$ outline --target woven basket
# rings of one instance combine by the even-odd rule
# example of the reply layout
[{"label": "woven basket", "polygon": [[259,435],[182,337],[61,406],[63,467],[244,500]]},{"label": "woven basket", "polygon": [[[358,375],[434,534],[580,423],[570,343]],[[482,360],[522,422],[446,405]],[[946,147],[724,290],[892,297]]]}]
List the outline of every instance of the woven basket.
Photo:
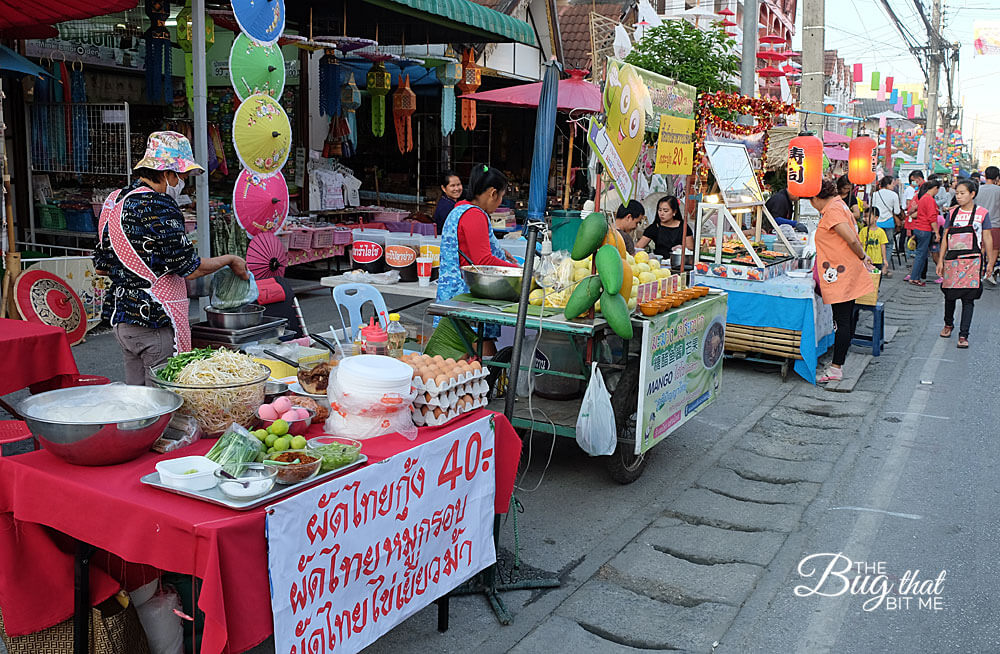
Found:
[{"label": "woven basket", "polygon": [[[91,610],[90,643],[89,651],[95,654],[150,654],[148,642],[134,605],[130,602],[127,608],[122,608],[116,598],[112,597]],[[9,654],[73,654],[73,618],[68,619],[42,631],[22,636],[8,637],[0,614],[0,633]]]}]

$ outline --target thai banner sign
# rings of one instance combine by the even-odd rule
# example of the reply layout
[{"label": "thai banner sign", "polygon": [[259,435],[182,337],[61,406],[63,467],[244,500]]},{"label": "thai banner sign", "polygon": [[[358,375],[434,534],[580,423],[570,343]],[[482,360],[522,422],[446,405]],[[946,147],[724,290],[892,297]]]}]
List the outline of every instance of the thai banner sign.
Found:
[{"label": "thai banner sign", "polygon": [[657,144],[654,174],[688,175],[692,173],[693,167],[693,136],[695,129],[695,119],[683,118],[664,115],[660,117],[660,124]]},{"label": "thai banner sign", "polygon": [[651,317],[643,332],[636,424],[636,454],[646,452],[714,401],[720,392],[727,309],[727,294],[714,291],[700,300],[685,304],[681,310],[668,312]]},{"label": "thai banner sign", "polygon": [[495,486],[494,418],[488,417],[459,428],[446,435],[340,478],[305,491],[267,508],[268,559],[276,652],[283,654],[357,653],[401,622],[496,561],[492,534]]}]

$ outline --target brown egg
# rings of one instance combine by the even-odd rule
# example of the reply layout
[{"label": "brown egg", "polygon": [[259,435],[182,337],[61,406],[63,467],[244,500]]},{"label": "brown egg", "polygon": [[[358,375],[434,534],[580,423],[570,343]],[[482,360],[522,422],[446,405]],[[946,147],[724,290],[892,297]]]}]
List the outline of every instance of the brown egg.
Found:
[{"label": "brown egg", "polygon": [[432,401],[432,397],[430,393],[425,393],[424,398],[424,399],[426,403],[430,403]]},{"label": "brown egg", "polygon": [[440,387],[448,382],[449,378],[445,373],[439,373],[434,379],[435,383]]},{"label": "brown egg", "polygon": [[445,411],[440,408],[434,408],[433,413],[434,417],[439,419],[443,416],[445,415]]},{"label": "brown egg", "polygon": [[444,357],[440,355],[436,355],[432,358],[434,362],[439,364],[444,362]]},{"label": "brown egg", "polygon": [[462,396],[461,400],[467,403],[472,403],[473,401],[473,397],[469,394],[467,394]]},{"label": "brown egg", "polygon": [[482,367],[481,363],[477,360],[475,360],[470,363],[471,369],[475,372],[477,372],[481,371]]},{"label": "brown egg", "polygon": [[430,407],[425,405],[421,409],[421,414],[425,416],[430,412]]}]

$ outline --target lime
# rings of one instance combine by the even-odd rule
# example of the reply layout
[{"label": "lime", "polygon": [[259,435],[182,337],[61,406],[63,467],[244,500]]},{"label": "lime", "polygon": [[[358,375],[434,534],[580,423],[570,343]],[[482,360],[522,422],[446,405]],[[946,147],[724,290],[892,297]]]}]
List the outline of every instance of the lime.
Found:
[{"label": "lime", "polygon": [[264,429],[258,429],[252,434],[261,441],[265,441],[266,437],[268,436],[268,432]]},{"label": "lime", "polygon": [[295,449],[298,450],[303,449],[307,446],[307,441],[305,437],[299,435],[292,438],[291,443],[291,449]]},{"label": "lime", "polygon": [[265,445],[269,448],[273,447],[274,443],[278,438],[278,436],[272,433],[268,433],[264,441]]},{"label": "lime", "polygon": [[289,426],[286,420],[278,419],[270,426],[269,431],[273,434],[279,436],[283,436],[288,433]]},{"label": "lime", "polygon": [[289,449],[290,443],[290,438],[283,436],[280,437],[274,442],[273,447],[275,451],[283,451]]}]

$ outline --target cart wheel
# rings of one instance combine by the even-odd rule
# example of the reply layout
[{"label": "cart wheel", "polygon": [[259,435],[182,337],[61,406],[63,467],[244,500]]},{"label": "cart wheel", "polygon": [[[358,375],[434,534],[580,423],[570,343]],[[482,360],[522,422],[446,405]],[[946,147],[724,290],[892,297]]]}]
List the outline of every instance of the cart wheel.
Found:
[{"label": "cart wheel", "polygon": [[[488,388],[487,395],[487,403],[505,396],[509,377],[507,368],[490,367],[487,379]],[[511,363],[513,347],[505,347],[499,351],[490,361],[500,363]]]},{"label": "cart wheel", "polygon": [[613,391],[611,400],[614,408],[616,425],[619,438],[615,452],[610,456],[607,462],[608,470],[613,480],[621,484],[630,484],[641,476],[649,460],[646,454],[634,455],[634,447],[637,425],[637,411],[639,376],[638,364],[625,369]]}]

